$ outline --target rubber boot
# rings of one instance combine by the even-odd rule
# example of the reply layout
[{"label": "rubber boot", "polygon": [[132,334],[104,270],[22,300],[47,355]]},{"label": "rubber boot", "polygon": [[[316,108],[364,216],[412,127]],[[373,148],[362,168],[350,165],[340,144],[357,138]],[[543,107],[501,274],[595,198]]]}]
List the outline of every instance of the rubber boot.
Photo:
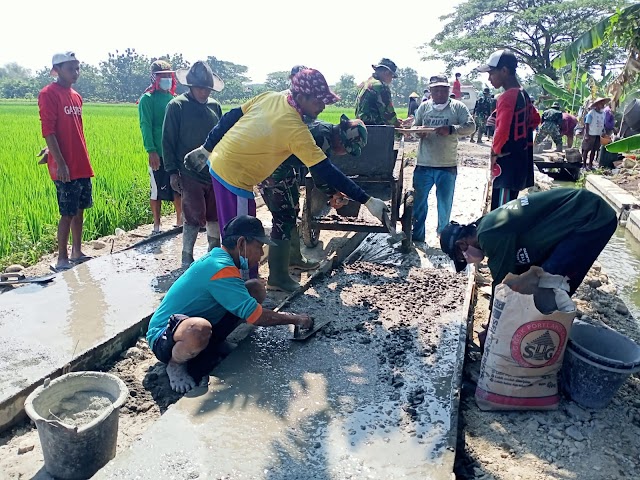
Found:
[{"label": "rubber boot", "polygon": [[281,290],[288,292],[292,292],[299,288],[300,284],[290,277],[288,269],[290,252],[290,240],[271,240],[276,244],[269,247],[268,263],[269,267],[269,275],[267,283],[268,287]]},{"label": "rubber boot", "polygon": [[220,235],[219,226],[218,222],[207,222],[206,225],[207,236],[208,246],[208,251],[210,251],[216,247],[220,247],[221,244],[220,239]]},{"label": "rubber boot", "polygon": [[299,234],[297,228],[293,228],[291,232],[291,240],[289,262],[289,266],[305,271],[315,269],[319,266],[319,262],[310,261],[302,255],[301,250],[300,239]]},{"label": "rubber boot", "polygon": [[182,267],[185,268],[189,266],[194,261],[193,252],[194,247],[197,237],[199,231],[199,227],[191,225],[183,224],[183,236],[182,259]]},{"label": "rubber boot", "polygon": [[557,145],[556,148],[556,152],[563,152],[563,145]]}]

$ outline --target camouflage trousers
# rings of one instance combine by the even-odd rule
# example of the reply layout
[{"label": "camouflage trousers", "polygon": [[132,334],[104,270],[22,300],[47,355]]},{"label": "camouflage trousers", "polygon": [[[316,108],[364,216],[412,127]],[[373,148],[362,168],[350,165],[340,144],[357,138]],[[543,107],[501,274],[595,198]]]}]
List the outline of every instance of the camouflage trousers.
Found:
[{"label": "camouflage trousers", "polygon": [[270,176],[258,185],[258,187],[265,203],[272,215],[272,223],[271,238],[275,240],[290,240],[292,229],[296,227],[297,220],[299,212],[299,200],[300,196],[298,179],[294,169],[292,167],[287,175]]},{"label": "camouflage trousers", "polygon": [[541,126],[535,140],[535,144],[538,145],[542,143],[549,135],[557,147],[558,146],[562,146],[562,136],[558,125],[554,123],[548,122],[544,122]]},{"label": "camouflage trousers", "polygon": [[481,115],[475,115],[474,119],[476,126],[476,130],[470,135],[472,140],[474,136],[477,132],[477,139],[480,141],[482,137],[486,132],[486,123],[489,116]]}]

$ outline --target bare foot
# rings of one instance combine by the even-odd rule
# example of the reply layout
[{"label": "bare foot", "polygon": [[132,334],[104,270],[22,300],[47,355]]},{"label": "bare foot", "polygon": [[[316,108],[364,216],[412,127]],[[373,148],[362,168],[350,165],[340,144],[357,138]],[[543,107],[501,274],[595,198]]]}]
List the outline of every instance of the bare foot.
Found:
[{"label": "bare foot", "polygon": [[179,364],[171,361],[167,364],[166,371],[170,381],[170,385],[173,390],[179,393],[186,393],[196,386],[196,384],[192,377],[188,374],[186,364]]},{"label": "bare foot", "polygon": [[61,259],[59,258],[55,266],[56,270],[66,270],[72,268],[73,265],[71,263],[68,258],[66,259]]}]

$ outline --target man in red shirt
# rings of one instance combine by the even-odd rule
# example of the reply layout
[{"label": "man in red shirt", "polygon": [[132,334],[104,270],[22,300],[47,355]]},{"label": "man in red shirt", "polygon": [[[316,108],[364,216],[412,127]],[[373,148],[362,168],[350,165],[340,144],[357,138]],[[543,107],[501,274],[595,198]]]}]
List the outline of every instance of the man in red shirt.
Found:
[{"label": "man in red shirt", "polygon": [[488,72],[490,82],[494,88],[505,88],[496,104],[496,121],[491,154],[491,163],[493,182],[491,208],[493,210],[517,198],[520,191],[534,185],[533,140],[533,131],[540,122],[540,115],[533,105],[527,93],[520,85],[516,77],[517,59],[510,50],[498,50],[492,54],[486,64],[476,68],[480,72]]},{"label": "man in red shirt", "polygon": [[460,100],[461,98],[461,84],[460,79],[461,75],[460,73],[456,73],[454,83],[453,82],[452,94],[455,95],[454,99]]},{"label": "man in red shirt", "polygon": [[[43,136],[48,148],[47,162],[50,176],[56,187],[59,210],[61,216],[58,226],[57,236],[58,244],[58,259],[55,267],[56,271],[67,270],[75,264],[90,259],[81,252],[83,221],[83,210],[92,206],[92,188],[91,179],[94,175],[89,159],[82,125],[82,97],[71,87],[79,78],[79,62],[72,51],[53,55],[51,74],[57,77],[56,81],[43,88],[39,94],[38,101]],[[70,232],[72,236],[72,248],[70,257],[67,250]]]}]

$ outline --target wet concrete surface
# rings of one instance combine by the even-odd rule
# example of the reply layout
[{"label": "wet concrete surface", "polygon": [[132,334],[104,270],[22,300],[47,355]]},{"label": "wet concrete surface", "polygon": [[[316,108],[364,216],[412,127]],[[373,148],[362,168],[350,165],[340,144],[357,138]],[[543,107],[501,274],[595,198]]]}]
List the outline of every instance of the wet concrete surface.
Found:
[{"label": "wet concrete surface", "polygon": [[[467,314],[464,303],[469,276],[451,272],[451,266],[436,250],[434,197],[427,222],[428,246],[403,257],[390,250],[382,234],[353,258],[355,262],[325,276],[287,306],[288,311],[308,312],[318,321],[331,318],[331,324],[305,343],[291,342],[291,328],[282,327],[258,329],[212,372],[209,388],[198,388],[178,401],[126,452],[121,454],[95,476],[99,479],[126,478],[296,479],[396,478],[451,479],[456,445],[457,403]],[[453,217],[465,223],[482,215],[486,176],[484,169],[462,169],[467,171],[457,186]]]},{"label": "wet concrete surface", "polygon": [[[248,342],[243,342],[214,372],[208,392],[201,389],[181,399],[128,451],[105,468],[94,478],[157,478],[169,475],[191,478],[339,479],[346,478],[418,478],[449,479],[453,464],[455,440],[450,435],[457,376],[460,337],[463,333],[463,300],[466,275],[411,266],[384,266],[368,263],[357,263],[341,268],[291,302],[290,311],[312,313],[317,321],[332,319],[332,323],[307,343],[292,342],[290,328],[258,329]],[[415,253],[409,264],[420,264]]]},{"label": "wet concrete surface", "polygon": [[[78,356],[152,314],[164,293],[181,272],[177,267],[176,258],[180,258],[181,237],[170,237],[138,248],[93,259],[58,275],[52,283],[43,286],[31,284],[0,295],[0,402],[59,368]],[[196,246],[196,254],[205,253],[204,243]]]}]

